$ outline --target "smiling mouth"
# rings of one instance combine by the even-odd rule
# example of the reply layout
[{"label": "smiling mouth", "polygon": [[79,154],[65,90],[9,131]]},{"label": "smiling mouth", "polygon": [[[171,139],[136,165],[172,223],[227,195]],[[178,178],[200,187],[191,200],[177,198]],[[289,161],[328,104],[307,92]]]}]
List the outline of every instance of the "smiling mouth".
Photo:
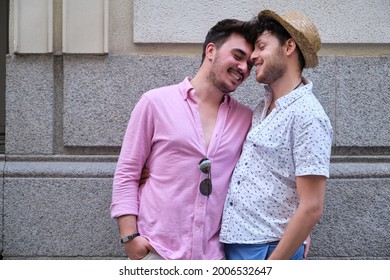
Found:
[{"label": "smiling mouth", "polygon": [[263,64],[256,64],[258,65],[254,65],[255,70],[256,74],[259,69],[260,71],[260,69],[262,65]]},{"label": "smiling mouth", "polygon": [[242,81],[243,80],[243,76],[240,74],[231,70],[229,72],[232,77],[238,81]]}]

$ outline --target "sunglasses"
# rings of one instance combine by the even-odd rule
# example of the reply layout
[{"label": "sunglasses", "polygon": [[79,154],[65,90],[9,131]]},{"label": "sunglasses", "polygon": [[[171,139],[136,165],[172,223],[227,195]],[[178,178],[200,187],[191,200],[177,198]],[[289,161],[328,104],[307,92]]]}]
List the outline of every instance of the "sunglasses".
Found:
[{"label": "sunglasses", "polygon": [[202,172],[208,175],[208,178],[205,179],[201,181],[199,188],[200,188],[200,193],[205,196],[209,196],[210,195],[212,191],[211,172],[211,161],[207,158],[203,158],[199,163],[199,168],[201,171]]}]

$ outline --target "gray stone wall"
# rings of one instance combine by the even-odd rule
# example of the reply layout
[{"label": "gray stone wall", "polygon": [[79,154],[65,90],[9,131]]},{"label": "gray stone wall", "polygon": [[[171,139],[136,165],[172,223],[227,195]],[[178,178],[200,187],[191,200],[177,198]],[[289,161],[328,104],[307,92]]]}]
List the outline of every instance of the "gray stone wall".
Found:
[{"label": "gray stone wall", "polygon": [[1,180],[0,185],[0,228],[2,232],[1,231],[0,238],[0,252],[4,251],[3,250],[3,218],[4,220],[3,211],[3,205],[4,201],[3,199],[4,189],[3,170],[4,172],[5,162],[4,155],[0,155],[0,176]]},{"label": "gray stone wall", "polygon": [[[109,259],[126,258],[119,242],[116,222],[109,217],[112,178],[125,129],[133,107],[142,93],[152,88],[179,82],[187,75],[194,75],[200,63],[200,56],[122,55],[95,56],[89,55],[9,55],[7,59],[6,120],[6,153],[0,160],[2,178],[0,190],[0,247],[4,259]],[[389,132],[390,96],[390,56],[355,57],[321,56],[319,67],[305,72],[305,76],[314,82],[316,94],[330,117],[334,130],[334,138],[330,180],[328,184],[324,216],[313,232],[310,259],[390,259],[389,227],[390,199],[390,136]],[[263,89],[252,77],[233,96],[253,108]]]}]

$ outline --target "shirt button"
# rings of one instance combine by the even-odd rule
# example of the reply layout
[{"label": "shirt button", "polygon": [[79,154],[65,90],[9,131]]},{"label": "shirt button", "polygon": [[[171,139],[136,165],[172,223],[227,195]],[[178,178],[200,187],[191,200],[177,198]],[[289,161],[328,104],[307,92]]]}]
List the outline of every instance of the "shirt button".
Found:
[{"label": "shirt button", "polygon": [[199,203],[199,207],[203,207],[203,203],[201,203],[203,202]]},{"label": "shirt button", "polygon": [[231,205],[229,206],[233,206],[233,202],[228,203]]}]

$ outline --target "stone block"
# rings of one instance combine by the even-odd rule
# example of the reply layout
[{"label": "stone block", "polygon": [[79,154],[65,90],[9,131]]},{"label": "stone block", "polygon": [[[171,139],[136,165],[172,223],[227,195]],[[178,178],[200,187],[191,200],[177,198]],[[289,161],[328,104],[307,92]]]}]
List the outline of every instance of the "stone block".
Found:
[{"label": "stone block", "polygon": [[54,100],[53,77],[53,58],[49,55],[38,55],[30,56],[7,56],[7,63],[6,88],[6,134],[5,149],[7,154],[23,154],[27,155],[36,154],[53,154]]},{"label": "stone block", "polygon": [[[63,142],[66,147],[120,147],[131,111],[141,95],[151,89],[180,82],[187,76],[193,76],[200,63],[200,57],[122,56],[64,56],[64,83]],[[334,62],[334,57],[322,57],[318,69],[305,71],[305,76],[314,82],[314,93],[318,98],[333,123],[335,122],[334,108],[335,98],[335,78],[333,74]],[[259,98],[264,90],[263,85],[257,83],[253,72],[247,81],[232,95],[240,101],[253,109],[258,103]]]},{"label": "stone block", "polygon": [[65,146],[120,146],[123,138],[132,109],[142,94],[150,89],[180,82],[188,75],[193,75],[200,63],[200,58],[186,57],[152,56],[64,56],[64,100],[63,141]]},{"label": "stone block", "polygon": [[385,179],[367,178],[365,179],[331,179],[328,184],[326,196],[324,214],[320,221],[316,226],[312,235],[312,244],[309,256],[310,258],[331,259],[388,259],[390,256],[390,244],[388,236],[390,231],[389,217],[390,209],[390,178]]},{"label": "stone block", "polygon": [[337,79],[336,90],[336,100],[335,104],[336,110],[336,146],[379,147],[390,147],[390,141],[389,126],[390,105],[390,57],[339,57],[336,59],[335,70]]},{"label": "stone block", "polygon": [[[118,230],[116,221],[111,219],[109,209],[111,201],[112,182],[116,161],[98,162],[79,161],[45,162],[11,161],[7,162],[4,171],[4,180],[2,208],[3,212],[3,254],[5,259],[126,259],[122,246],[118,241]],[[328,182],[324,214],[312,233],[312,244],[309,259],[386,259],[390,257],[388,234],[390,230],[388,220],[390,192],[389,162],[337,162],[331,164],[331,178]]]},{"label": "stone block", "polygon": [[83,259],[98,258],[109,258],[124,257],[124,252],[119,241],[119,235],[116,222],[110,216],[109,208],[111,200],[111,190],[112,180],[108,178],[9,178],[5,180],[4,199],[4,227],[3,231],[4,239],[4,259],[24,259],[79,258]]}]

